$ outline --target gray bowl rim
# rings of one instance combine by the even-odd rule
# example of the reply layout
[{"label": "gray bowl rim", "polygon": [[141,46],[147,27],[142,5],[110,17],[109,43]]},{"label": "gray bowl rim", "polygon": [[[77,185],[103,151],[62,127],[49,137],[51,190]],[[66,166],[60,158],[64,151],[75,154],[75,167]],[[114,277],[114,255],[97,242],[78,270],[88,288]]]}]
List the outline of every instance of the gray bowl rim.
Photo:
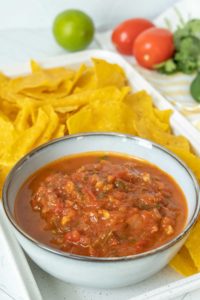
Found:
[{"label": "gray bowl rim", "polygon": [[[4,210],[7,217],[12,226],[25,238],[35,245],[42,249],[54,254],[71,259],[94,262],[107,262],[105,263],[119,262],[140,259],[151,256],[164,251],[171,247],[184,238],[188,234],[192,227],[196,223],[200,210],[200,192],[199,186],[197,180],[195,176],[191,170],[184,162],[168,149],[147,139],[127,134],[123,134],[112,132],[89,132],[83,133],[70,135],[55,139],[44,144],[34,149],[28,153],[17,162],[11,170],[7,177],[3,187],[2,197]],[[196,203],[193,215],[192,215],[191,219],[187,225],[178,235],[168,242],[159,247],[153,249],[148,251],[137,254],[127,256],[117,257],[98,257],[78,255],[60,250],[46,245],[44,243],[40,242],[32,237],[23,230],[17,223],[11,213],[8,206],[8,198],[7,194],[15,174],[26,162],[28,160],[42,150],[47,149],[56,143],[58,143],[67,140],[80,138],[90,136],[109,136],[113,138],[123,138],[130,139],[137,143],[144,143],[149,144],[152,148],[156,148],[170,156],[177,161],[183,167],[184,167],[188,174],[191,178],[193,182],[195,191],[195,201]]]}]

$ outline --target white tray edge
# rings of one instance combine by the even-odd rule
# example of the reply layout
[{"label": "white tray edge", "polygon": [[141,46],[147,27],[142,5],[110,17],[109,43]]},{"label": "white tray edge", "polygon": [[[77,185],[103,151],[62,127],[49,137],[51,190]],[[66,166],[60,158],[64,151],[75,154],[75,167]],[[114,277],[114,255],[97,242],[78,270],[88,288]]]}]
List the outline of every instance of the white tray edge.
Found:
[{"label": "white tray edge", "polygon": [[7,256],[9,256],[9,260],[12,265],[13,268],[18,271],[19,276],[17,277],[18,281],[21,286],[19,288],[23,289],[23,296],[28,300],[42,300],[42,298],[34,277],[32,273],[29,265],[27,261],[24,253],[22,249],[17,241],[11,228],[5,216],[5,213],[3,209],[2,202],[0,202],[0,225],[4,235],[3,234],[4,241],[8,246],[9,252],[6,253]]},{"label": "white tray edge", "polygon": [[[122,66],[127,74],[130,81],[131,82],[130,78],[134,77],[134,83],[143,86],[155,99],[156,97],[155,105],[162,109],[172,109],[174,112],[171,122],[174,129],[178,129],[179,133],[182,134],[188,138],[193,146],[195,151],[200,155],[200,134],[197,129],[194,128],[187,119],[186,119],[158,92],[127,62],[122,57],[115,53],[103,50],[88,50],[86,51],[49,58],[40,62],[44,67],[51,67],[65,65],[71,65],[75,64],[77,65],[89,60],[91,57],[95,57],[104,59]],[[199,274],[179,280],[167,285],[136,297],[130,298],[130,300],[157,299],[166,299],[167,300],[179,295],[182,295],[189,291],[196,289],[198,284],[200,287],[200,275]],[[38,300],[42,299],[27,261],[23,252],[11,233],[8,242],[15,243],[15,249],[17,249],[18,255],[12,253],[16,265],[22,278],[22,282],[24,283],[24,287],[27,291],[28,299]],[[5,69],[0,70],[11,76],[14,76],[27,73],[30,70],[29,63],[21,65],[9,66]],[[33,292],[33,288],[32,283],[34,283],[34,291],[36,295],[34,298],[30,298]],[[183,289],[183,286],[188,287]],[[18,260],[16,263],[16,256]],[[30,278],[27,280],[26,280],[28,276]]]}]

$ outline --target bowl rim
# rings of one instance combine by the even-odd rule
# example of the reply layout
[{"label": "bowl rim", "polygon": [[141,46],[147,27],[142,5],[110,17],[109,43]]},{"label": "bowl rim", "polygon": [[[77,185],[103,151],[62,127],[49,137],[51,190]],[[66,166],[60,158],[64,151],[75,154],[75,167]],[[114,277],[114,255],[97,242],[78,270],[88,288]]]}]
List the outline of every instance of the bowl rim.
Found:
[{"label": "bowl rim", "polygon": [[[167,249],[174,245],[185,237],[197,220],[198,216],[200,212],[200,189],[196,178],[192,171],[182,160],[169,150],[162,146],[147,139],[131,135],[112,132],[88,132],[86,133],[74,134],[55,139],[43,144],[40,146],[34,149],[21,158],[13,167],[9,173],[6,179],[3,187],[2,196],[2,200],[4,211],[9,221],[16,231],[20,234],[26,239],[43,250],[47,251],[53,254],[72,259],[84,261],[97,262],[106,262],[106,263],[127,261],[139,259],[151,256],[158,253],[162,252]],[[79,255],[63,251],[49,246],[44,243],[40,242],[27,233],[18,224],[15,220],[10,211],[8,205],[8,192],[13,179],[17,170],[21,168],[26,162],[28,160],[42,150],[46,148],[47,149],[56,143],[62,142],[63,140],[76,139],[80,137],[86,137],[89,136],[108,136],[116,138],[125,138],[130,139],[137,143],[149,144],[152,148],[156,148],[170,156],[178,162],[185,169],[192,180],[194,186],[195,194],[195,206],[193,214],[190,220],[183,230],[176,236],[171,240],[164,244],[156,248],[137,254],[127,256],[115,257],[103,257],[87,256]]]}]

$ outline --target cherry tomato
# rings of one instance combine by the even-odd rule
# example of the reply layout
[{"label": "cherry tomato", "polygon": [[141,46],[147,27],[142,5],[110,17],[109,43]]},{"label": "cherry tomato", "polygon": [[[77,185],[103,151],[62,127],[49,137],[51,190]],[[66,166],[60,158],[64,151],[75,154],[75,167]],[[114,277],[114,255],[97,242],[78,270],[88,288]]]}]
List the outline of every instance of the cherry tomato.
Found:
[{"label": "cherry tomato", "polygon": [[174,51],[175,49],[173,39],[173,35],[169,30],[162,28],[158,28],[154,27],[156,28],[151,28],[147,30],[142,33],[137,37],[133,46],[133,54],[135,57],[138,63],[142,66],[149,69],[153,69],[155,65],[167,60],[168,59],[173,56]]},{"label": "cherry tomato", "polygon": [[130,55],[132,54],[132,50],[133,44],[137,36],[142,32],[154,26],[154,24],[148,20],[141,18],[136,18],[134,19],[130,19],[125,21],[119,25],[115,28],[112,34],[112,41],[117,49],[120,53]]}]

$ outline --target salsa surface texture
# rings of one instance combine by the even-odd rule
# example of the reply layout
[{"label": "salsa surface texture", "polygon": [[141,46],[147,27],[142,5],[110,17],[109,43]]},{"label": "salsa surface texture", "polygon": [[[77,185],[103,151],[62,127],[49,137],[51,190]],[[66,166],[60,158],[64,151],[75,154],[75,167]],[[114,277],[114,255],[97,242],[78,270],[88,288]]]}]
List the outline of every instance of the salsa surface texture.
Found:
[{"label": "salsa surface texture", "polygon": [[187,215],[187,206],[184,194],[173,178],[154,165],[135,157],[109,152],[89,152],[63,158],[45,166],[29,177],[19,190],[15,203],[15,215],[17,222],[30,236],[47,245],[68,252],[84,256],[105,257],[119,257],[142,253],[165,244],[179,234],[185,226]]}]

